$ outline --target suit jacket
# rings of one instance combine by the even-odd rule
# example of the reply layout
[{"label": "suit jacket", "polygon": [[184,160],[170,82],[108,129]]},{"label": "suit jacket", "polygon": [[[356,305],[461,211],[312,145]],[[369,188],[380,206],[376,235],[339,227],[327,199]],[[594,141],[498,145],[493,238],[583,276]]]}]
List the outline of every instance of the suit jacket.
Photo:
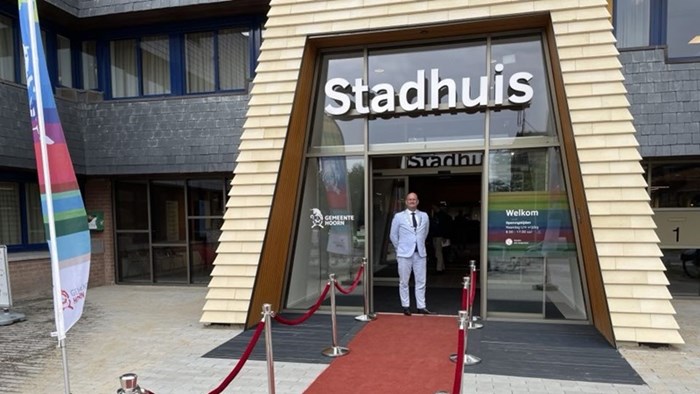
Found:
[{"label": "suit jacket", "polygon": [[420,257],[427,257],[425,242],[429,231],[429,218],[426,213],[418,210],[415,211],[415,215],[418,226],[414,229],[412,222],[411,212],[407,209],[395,214],[392,221],[390,235],[390,239],[396,251],[397,257],[411,257],[417,248]]}]

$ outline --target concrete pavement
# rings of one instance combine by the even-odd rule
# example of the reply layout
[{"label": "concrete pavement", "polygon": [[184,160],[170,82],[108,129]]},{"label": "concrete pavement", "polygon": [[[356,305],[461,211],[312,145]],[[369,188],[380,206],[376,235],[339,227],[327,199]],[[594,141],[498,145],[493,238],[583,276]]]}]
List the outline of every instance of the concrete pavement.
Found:
[{"label": "concrete pavement", "polygon": [[[69,333],[67,344],[70,381],[72,394],[93,393],[114,393],[119,388],[118,377],[125,372],[137,372],[140,385],[156,393],[207,393],[229,373],[235,362],[230,360],[206,359],[201,356],[236,335],[240,330],[225,326],[204,326],[198,322],[207,289],[201,287],[137,286],[106,286],[89,290],[84,316]],[[646,386],[608,384],[489,375],[464,374],[469,391],[497,393],[581,393],[695,393],[700,385],[700,299],[678,299],[674,302],[686,344],[681,346],[655,349],[644,347],[623,346],[620,351],[646,382]],[[63,370],[60,351],[49,334],[53,329],[52,305],[50,299],[16,303],[14,310],[27,315],[27,321],[0,328],[0,393],[48,393],[63,392]],[[328,366],[324,364],[308,364],[275,362],[276,393],[301,393]],[[249,361],[225,393],[268,393],[266,362]]]}]

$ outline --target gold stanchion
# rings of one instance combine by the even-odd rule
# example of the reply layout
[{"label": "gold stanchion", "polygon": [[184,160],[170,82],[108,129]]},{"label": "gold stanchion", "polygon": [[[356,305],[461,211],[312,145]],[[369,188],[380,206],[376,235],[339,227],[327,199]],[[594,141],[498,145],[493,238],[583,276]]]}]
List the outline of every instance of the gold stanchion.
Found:
[{"label": "gold stanchion", "polygon": [[271,394],[275,394],[275,387],[274,364],[273,355],[271,321],[272,312],[271,305],[266,303],[262,307],[263,320],[265,325],[265,336],[266,356],[267,362],[268,384],[268,392]]},{"label": "gold stanchion", "polygon": [[355,317],[355,320],[366,322],[371,321],[376,319],[376,314],[370,313],[369,300],[369,276],[367,264],[367,258],[362,258],[363,278],[363,293],[364,303],[363,314]]},{"label": "gold stanchion", "polygon": [[[477,316],[473,316],[473,300],[471,299],[472,291],[470,288],[468,299],[468,310],[470,318],[468,324],[468,329],[479,329],[483,328],[483,323],[476,322],[481,318]],[[471,274],[470,278],[471,282],[471,287],[473,287],[475,293],[476,289],[476,264],[475,260],[470,260],[470,268]]]},{"label": "gold stanchion", "polygon": [[337,341],[336,315],[335,288],[336,281],[334,273],[329,274],[329,281],[332,288],[330,293],[331,307],[332,335],[332,347],[327,348],[322,351],[323,355],[331,357],[335,357],[342,356],[349,353],[349,349],[344,347],[338,346]]}]

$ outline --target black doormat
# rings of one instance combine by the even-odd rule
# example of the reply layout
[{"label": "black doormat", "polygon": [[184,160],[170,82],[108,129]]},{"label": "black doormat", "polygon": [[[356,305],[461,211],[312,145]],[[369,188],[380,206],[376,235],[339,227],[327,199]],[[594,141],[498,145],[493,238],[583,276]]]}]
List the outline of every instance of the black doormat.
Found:
[{"label": "black doormat", "polygon": [[[452,315],[457,316],[461,306],[462,294],[462,288],[452,288],[436,287],[426,286],[426,307],[437,314],[446,315]],[[373,286],[374,306],[375,312],[388,312],[401,313],[402,309],[397,286]],[[409,288],[409,295],[411,304],[411,308],[415,310],[416,304],[414,293],[414,288],[411,284]],[[479,298],[477,294],[474,305],[474,314],[479,315]]]},{"label": "black doormat", "polygon": [[[275,361],[322,364],[329,364],[333,359],[322,354],[323,350],[333,346],[331,315],[316,313],[303,323],[295,326],[282,325],[272,320],[272,331],[273,357]],[[232,359],[238,359],[242,356],[256,329],[251,329],[243,332],[204,355],[203,358]],[[366,323],[355,320],[354,316],[336,315],[336,336],[339,346],[346,346],[355,335]],[[266,361],[266,355],[264,331],[255,346],[249,358],[251,360]],[[294,320],[302,315],[296,314],[281,314],[285,319]]]},{"label": "black doormat", "polygon": [[[481,363],[471,366],[464,366],[467,373],[621,384],[643,385],[644,381],[615,348],[611,347],[592,325],[583,325],[485,321],[482,329],[468,331],[468,354],[481,358]],[[283,362],[329,364],[333,358],[323,356],[321,352],[332,345],[331,316],[326,314],[316,314],[304,323],[296,326],[286,326],[273,322],[272,335],[274,361]],[[236,359],[241,357],[255,330],[247,330],[204,355],[205,358]],[[358,322],[351,316],[337,316],[337,337],[339,346],[347,346],[355,335],[368,323]],[[266,361],[264,338],[262,334],[250,357],[251,360]],[[447,335],[455,338],[458,327],[455,317],[455,331],[434,333],[420,333],[420,335]],[[293,320],[294,315],[284,316]]]},{"label": "black doormat", "polygon": [[592,325],[584,325],[485,321],[482,329],[468,331],[468,354],[481,358],[481,363],[465,367],[466,373],[502,375],[538,378],[624,384],[644,385],[644,381],[615,348],[611,346]]}]

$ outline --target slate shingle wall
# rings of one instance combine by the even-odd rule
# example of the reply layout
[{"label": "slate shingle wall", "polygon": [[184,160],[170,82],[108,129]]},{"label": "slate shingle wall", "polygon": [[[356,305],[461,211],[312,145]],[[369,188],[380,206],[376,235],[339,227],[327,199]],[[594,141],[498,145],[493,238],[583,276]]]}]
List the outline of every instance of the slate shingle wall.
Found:
[{"label": "slate shingle wall", "polygon": [[147,10],[211,3],[216,3],[229,0],[131,0],[45,0],[61,9],[79,17],[88,17]]},{"label": "slate shingle wall", "polygon": [[625,51],[620,54],[626,86],[636,129],[642,157],[664,157],[700,154],[700,62],[688,63],[666,64],[664,49],[646,49],[648,50]]},{"label": "slate shingle wall", "polygon": [[115,174],[179,173],[232,171],[247,107],[248,95],[227,95],[225,96],[187,97],[149,101],[107,101],[87,105],[84,122],[85,131],[87,174]]},{"label": "slate shingle wall", "polygon": [[[7,83],[0,83],[0,166],[5,166],[26,169],[36,169],[36,167],[27,98],[26,88],[18,85]],[[80,118],[81,111],[79,103],[61,99],[56,99],[59,114],[76,173],[80,174],[85,173],[85,154]]]},{"label": "slate shingle wall", "polygon": [[[62,124],[74,165],[77,174],[98,175],[176,173],[232,172],[247,108],[248,95],[180,97],[169,99],[130,101],[106,101],[94,103],[56,98]],[[0,166],[27,169],[36,169],[30,129],[26,89],[19,85],[0,83]]]}]

